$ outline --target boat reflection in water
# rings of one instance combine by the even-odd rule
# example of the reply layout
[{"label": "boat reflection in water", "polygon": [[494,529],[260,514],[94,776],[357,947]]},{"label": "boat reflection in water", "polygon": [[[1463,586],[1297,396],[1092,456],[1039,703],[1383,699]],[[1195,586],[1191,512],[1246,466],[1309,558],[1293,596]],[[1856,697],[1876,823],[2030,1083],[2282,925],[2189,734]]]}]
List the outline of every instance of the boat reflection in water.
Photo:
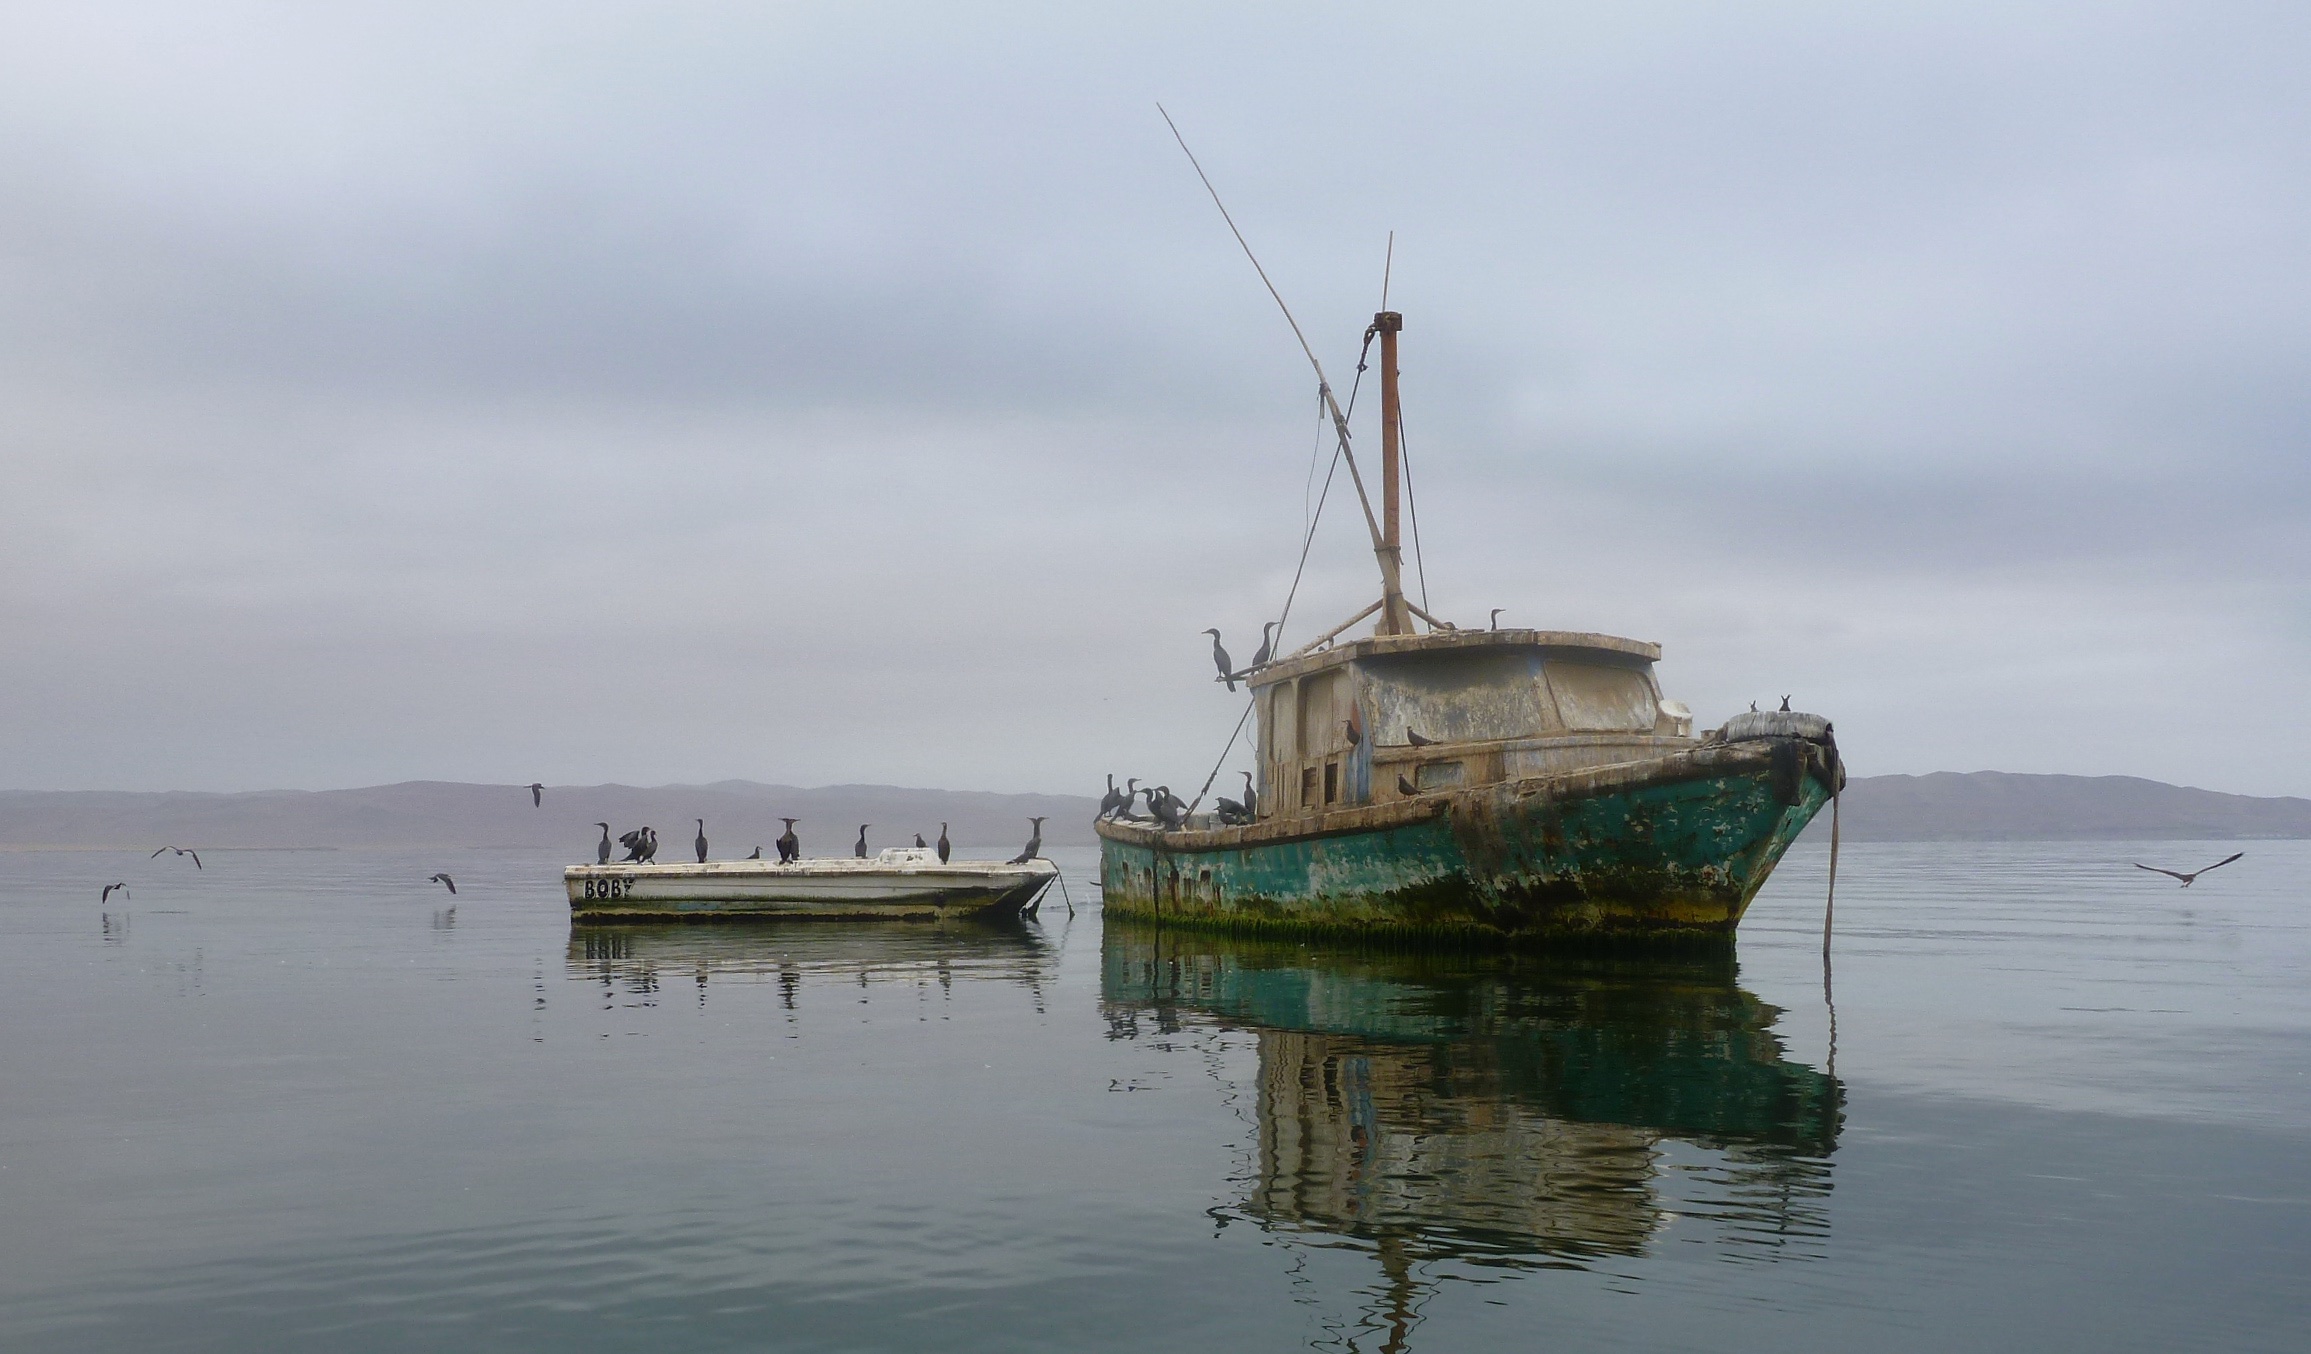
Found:
[{"label": "boat reflection in water", "polygon": [[1108,918],[1103,941],[1103,1001],[1113,1033],[1126,1038],[1206,1027],[1251,1033],[1258,1057],[1256,1150],[1235,1213],[1272,1232],[1310,1234],[1377,1253],[1388,1280],[1369,1315],[1401,1337],[1413,1295],[1412,1266],[1430,1261],[1510,1268],[1585,1266],[1601,1257],[1646,1255],[1672,1226],[1698,1240],[1712,1233],[1725,1257],[1818,1253],[1842,1099],[1834,1077],[1789,1061],[1771,1027],[1779,1011],[1738,987],[1731,955],[1624,962],[1537,962],[1529,957],[1328,949],[1116,923]]},{"label": "boat reflection in water", "polygon": [[838,975],[864,985],[884,982],[951,990],[956,978],[1016,982],[1027,988],[1039,1012],[1055,951],[1036,929],[1016,921],[813,921],[793,923],[759,922],[702,925],[694,922],[572,925],[568,942],[567,969],[572,976],[598,978],[605,1000],[625,996],[632,1004],[652,1005],[673,985],[688,979],[704,1006],[710,981],[778,984],[782,1006],[794,1010],[805,979]]}]

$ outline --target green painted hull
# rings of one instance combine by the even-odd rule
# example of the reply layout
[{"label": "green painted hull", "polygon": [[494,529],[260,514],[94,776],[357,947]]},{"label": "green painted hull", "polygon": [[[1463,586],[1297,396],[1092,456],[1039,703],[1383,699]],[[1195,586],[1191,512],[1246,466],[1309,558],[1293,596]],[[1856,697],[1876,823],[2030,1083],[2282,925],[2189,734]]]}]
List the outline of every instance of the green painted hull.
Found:
[{"label": "green painted hull", "polygon": [[1339,814],[1297,833],[1271,824],[1231,831],[1166,833],[1131,825],[1101,824],[1104,903],[1110,915],[1225,928],[1311,930],[1438,940],[1724,944],[1782,855],[1828,798],[1843,768],[1803,745],[1758,742],[1540,780],[1499,784],[1394,806]]}]

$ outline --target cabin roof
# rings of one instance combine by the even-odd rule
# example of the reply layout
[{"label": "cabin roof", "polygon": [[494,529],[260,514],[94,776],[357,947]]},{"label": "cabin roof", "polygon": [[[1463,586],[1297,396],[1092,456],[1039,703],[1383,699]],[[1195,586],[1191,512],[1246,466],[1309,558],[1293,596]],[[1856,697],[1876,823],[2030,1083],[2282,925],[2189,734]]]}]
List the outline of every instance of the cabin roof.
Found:
[{"label": "cabin roof", "polygon": [[1333,647],[1271,663],[1244,680],[1254,689],[1333,666],[1374,656],[1488,649],[1548,649],[1584,651],[1652,662],[1660,660],[1659,644],[1597,633],[1525,629],[1442,630],[1412,635],[1376,635],[1338,642]]}]

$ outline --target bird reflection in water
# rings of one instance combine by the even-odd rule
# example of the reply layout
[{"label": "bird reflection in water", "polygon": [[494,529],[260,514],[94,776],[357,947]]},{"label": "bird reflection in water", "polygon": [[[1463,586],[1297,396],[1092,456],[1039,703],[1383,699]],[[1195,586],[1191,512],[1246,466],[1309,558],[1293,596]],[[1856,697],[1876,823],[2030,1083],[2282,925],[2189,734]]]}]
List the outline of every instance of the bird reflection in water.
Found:
[{"label": "bird reflection in water", "polygon": [[1401,1349],[1431,1278],[1577,1266],[1653,1253],[1671,1230],[1712,1243],[1724,1259],[1790,1259],[1822,1254],[1830,1165],[1842,1117],[1842,1091],[1832,1075],[1787,1060],[1772,1027],[1780,1012],[1739,987],[1731,955],[1614,961],[1321,949],[1106,922],[1101,998],[1115,1038],[1203,1027],[1250,1035],[1257,1050],[1256,1139],[1240,1194],[1222,1213],[1278,1235],[1368,1251],[1382,1270],[1357,1325],[1384,1349]]}]

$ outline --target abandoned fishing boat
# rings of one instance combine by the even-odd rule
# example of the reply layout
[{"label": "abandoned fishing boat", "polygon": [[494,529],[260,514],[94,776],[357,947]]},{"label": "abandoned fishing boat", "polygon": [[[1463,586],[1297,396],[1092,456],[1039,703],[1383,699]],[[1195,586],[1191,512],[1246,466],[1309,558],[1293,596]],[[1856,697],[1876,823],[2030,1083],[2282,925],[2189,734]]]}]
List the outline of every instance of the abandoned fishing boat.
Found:
[{"label": "abandoned fishing boat", "polygon": [[[1252,813],[1147,820],[1121,816],[1099,820],[1105,909],[1117,915],[1221,926],[1300,927],[1412,937],[1563,941],[1726,941],[1787,847],[1845,780],[1830,721],[1804,712],[1750,712],[1697,735],[1688,708],[1664,697],[1654,673],[1658,645],[1604,634],[1532,629],[1460,630],[1408,602],[1400,582],[1398,313],[1382,311],[1365,335],[1380,346],[1382,448],[1380,510],[1377,517],[1351,450],[1347,421],[1317,365],[1323,399],[1364,514],[1381,574],[1381,599],[1296,650],[1232,676],[1250,687],[1257,788]],[[1370,616],[1372,634],[1342,637]]]},{"label": "abandoned fishing boat", "polygon": [[740,860],[697,863],[576,865],[565,868],[566,890],[574,921],[703,920],[748,918],[929,919],[956,917],[1014,917],[1039,906],[1039,897],[1057,877],[1056,865],[1039,858],[1020,863],[957,860],[942,864],[932,848],[886,848],[874,857],[805,859],[794,862]]}]

